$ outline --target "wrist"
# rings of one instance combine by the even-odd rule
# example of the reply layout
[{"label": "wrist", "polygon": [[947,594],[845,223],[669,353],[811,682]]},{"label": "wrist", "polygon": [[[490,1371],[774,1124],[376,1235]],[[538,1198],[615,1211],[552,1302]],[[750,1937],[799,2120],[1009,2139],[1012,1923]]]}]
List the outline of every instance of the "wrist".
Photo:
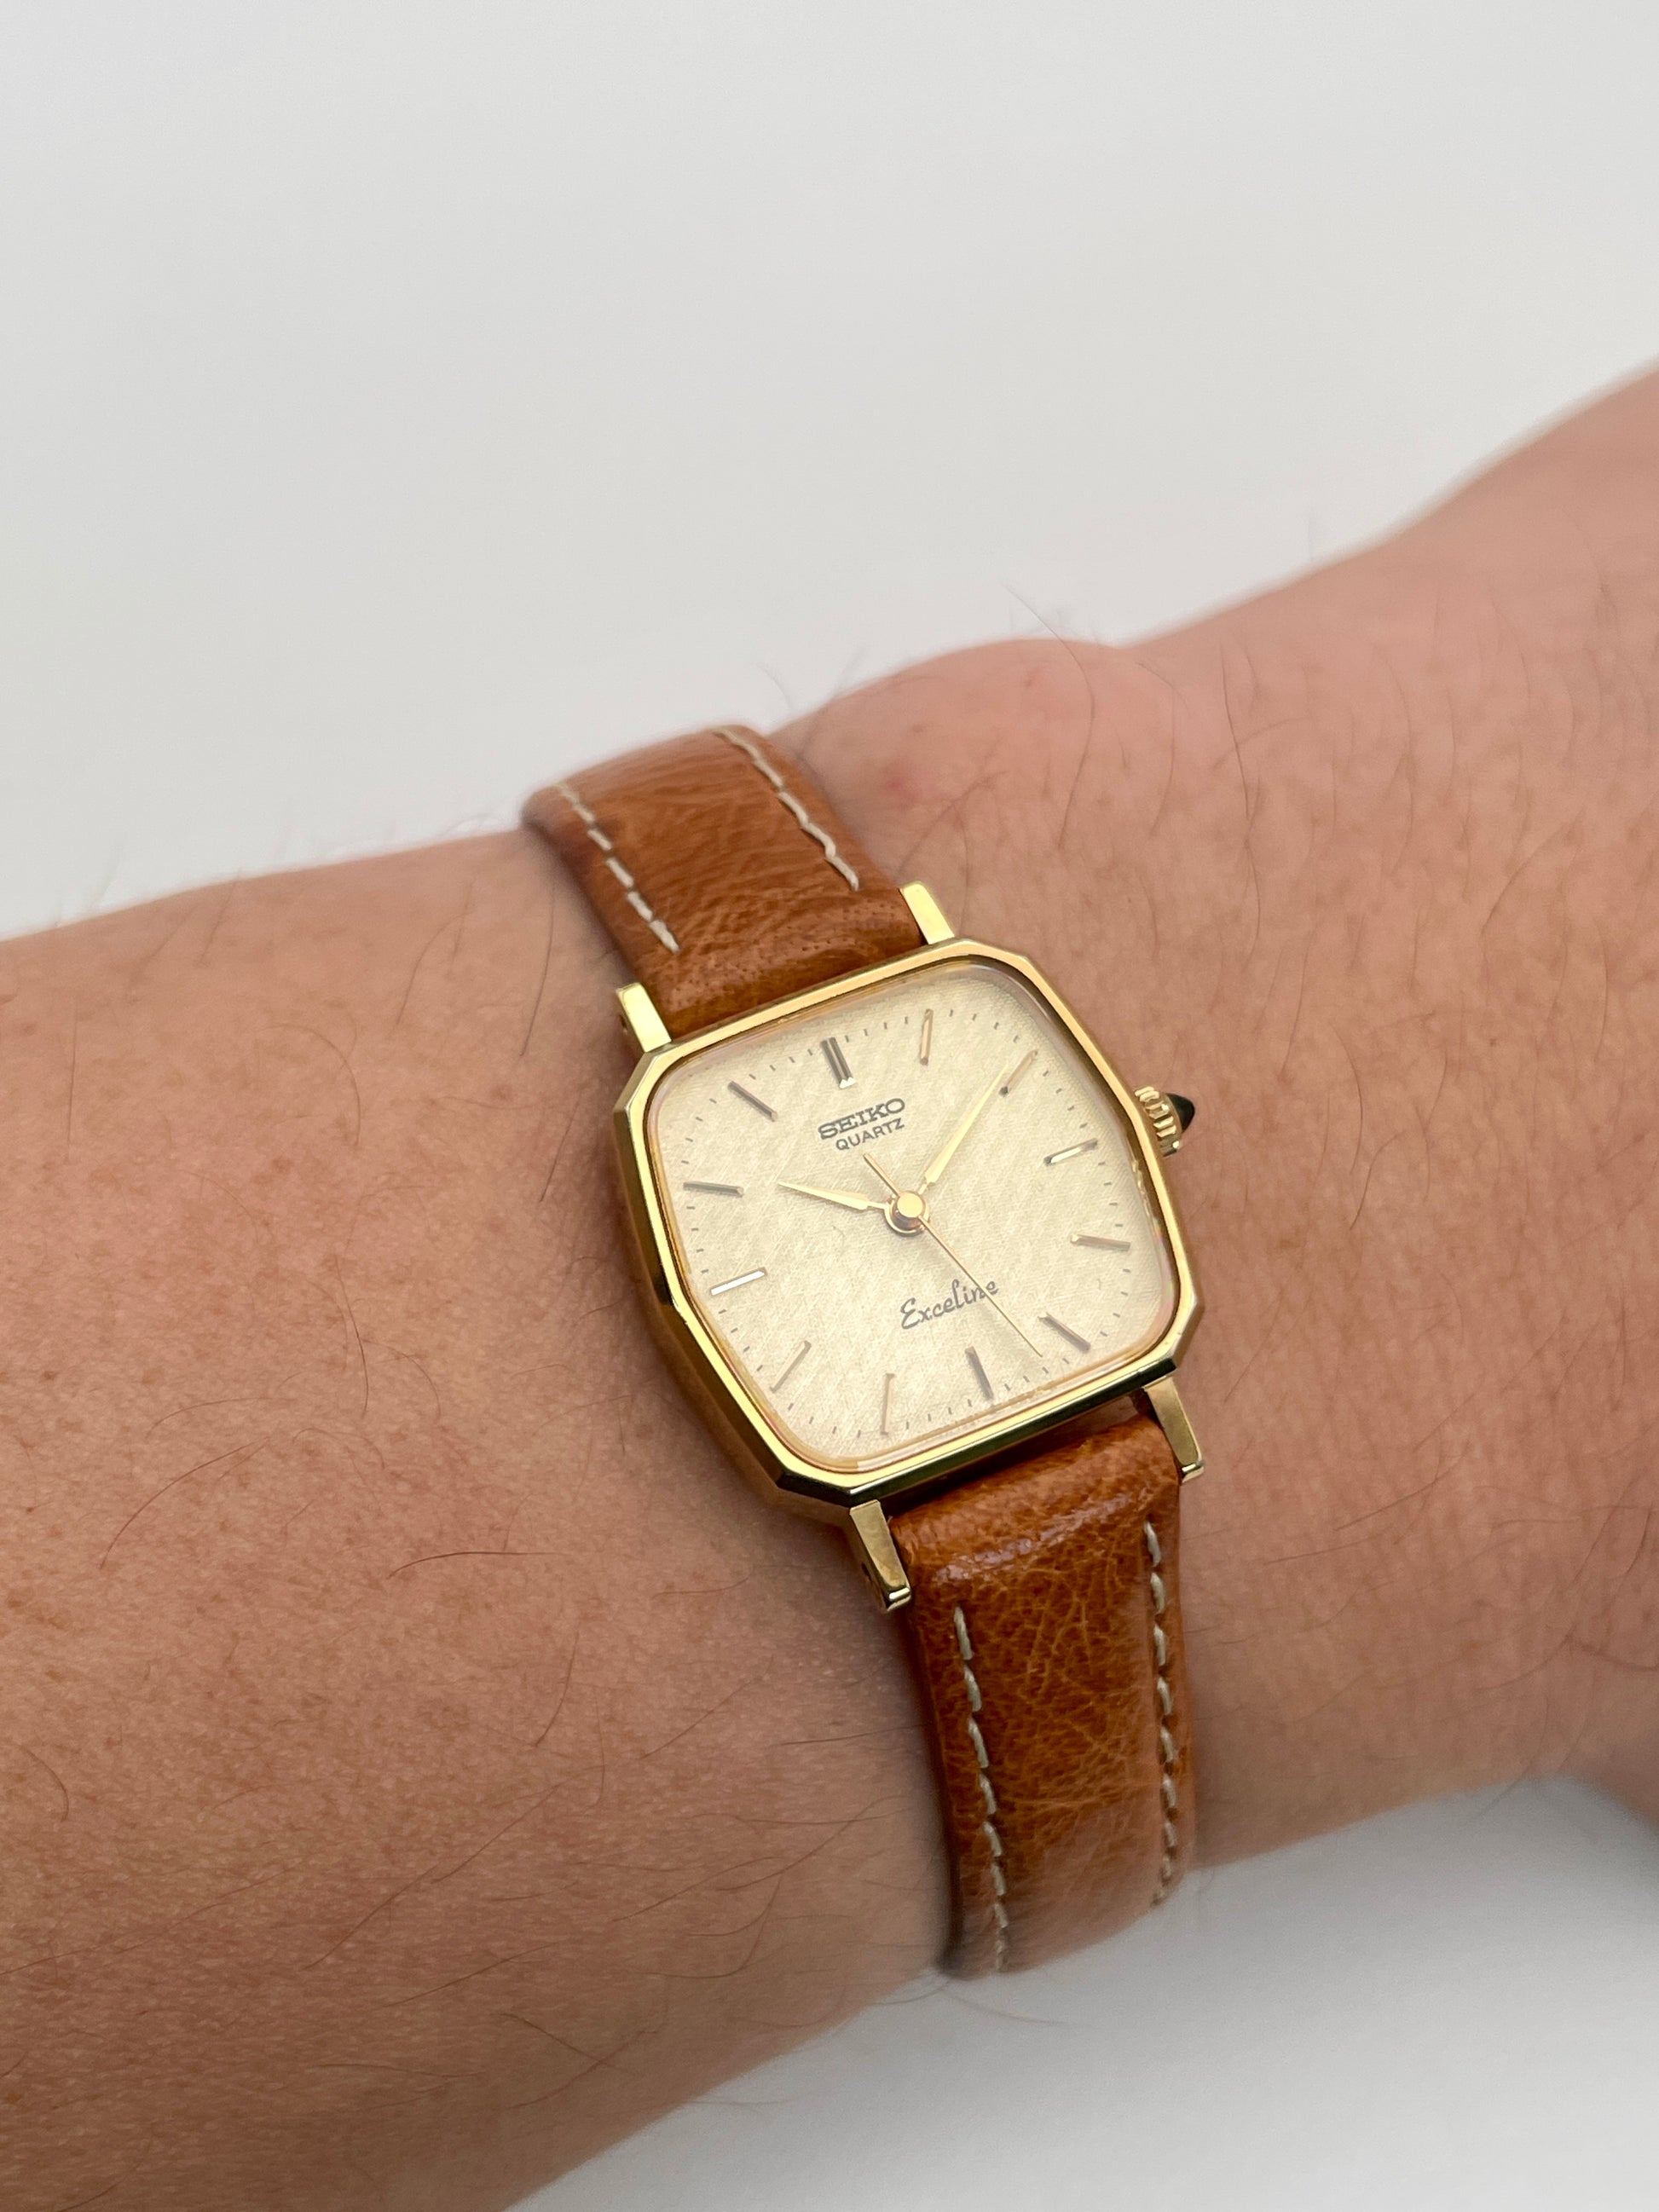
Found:
[{"label": "wrist", "polygon": [[[1595,1095],[1610,1068],[1640,1066],[1645,1011],[1592,988],[1601,954],[1633,960],[1628,822],[1642,806],[1575,738],[1571,717],[1522,714],[1525,655],[1494,669],[1491,604],[1429,568],[1405,584],[1379,561],[1132,655],[1044,642],[992,648],[905,673],[827,709],[793,733],[840,806],[895,867],[931,881],[961,927],[1032,951],[1127,1070],[1195,1096],[1200,1121],[1180,1165],[1210,1314],[1184,1372],[1212,1471],[1187,1498],[1185,1577],[1206,1854],[1250,1851],[1427,1793],[1579,1765],[1607,1778],[1613,1741],[1646,1739],[1647,1686],[1604,1652],[1611,1607],[1640,1624],[1640,1510],[1619,1504],[1652,1395],[1630,1377],[1608,1284],[1640,1270],[1652,1231],[1637,1168],[1612,1160]],[[1620,1375],[1617,1413],[1588,1378]]]}]

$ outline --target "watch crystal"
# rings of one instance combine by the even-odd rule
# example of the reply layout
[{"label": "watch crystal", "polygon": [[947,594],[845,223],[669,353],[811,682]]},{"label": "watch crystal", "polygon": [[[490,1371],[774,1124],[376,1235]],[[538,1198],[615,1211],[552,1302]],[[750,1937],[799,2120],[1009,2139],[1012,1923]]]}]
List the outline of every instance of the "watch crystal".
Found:
[{"label": "watch crystal", "polygon": [[862,1471],[957,1441],[1130,1363],[1168,1329],[1176,1304],[1176,1275],[1160,1211],[1118,1100],[1055,1014],[1018,976],[989,961],[969,955],[885,980],[709,1047],[669,1070],[653,1096],[647,1127],[653,1172],[687,1294],[720,1351],[775,1429],[800,1455],[828,1468]]}]

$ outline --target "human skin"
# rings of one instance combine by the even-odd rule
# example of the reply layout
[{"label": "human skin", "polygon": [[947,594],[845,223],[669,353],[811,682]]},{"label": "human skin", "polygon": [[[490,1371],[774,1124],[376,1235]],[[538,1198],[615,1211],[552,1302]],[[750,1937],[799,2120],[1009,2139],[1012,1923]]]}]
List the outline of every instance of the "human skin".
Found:
[{"label": "human skin", "polygon": [[[657,1363],[627,1273],[607,1158],[609,1106],[628,1069],[610,996],[622,968],[549,855],[516,834],[196,892],[0,948],[1,1272],[0,2200],[20,2212],[473,2212],[504,2204],[647,2117],[896,1988],[938,1954],[946,1893],[927,1759],[898,1647],[830,1532],[763,1509],[721,1460]],[[1384,547],[1133,650],[1028,640],[910,669],[785,732],[884,865],[930,883],[958,926],[1034,955],[1129,1077],[1192,1092],[1200,1117],[1175,1169],[1209,1305],[1184,1376],[1211,1470],[1186,1496],[1183,1571],[1206,1859],[1246,1854],[1433,1792],[1566,1771],[1659,1814],[1659,1614],[1649,1443],[1659,1418],[1659,1141],[1650,1083],[1658,1031],[1659,380],[1571,421]]]}]

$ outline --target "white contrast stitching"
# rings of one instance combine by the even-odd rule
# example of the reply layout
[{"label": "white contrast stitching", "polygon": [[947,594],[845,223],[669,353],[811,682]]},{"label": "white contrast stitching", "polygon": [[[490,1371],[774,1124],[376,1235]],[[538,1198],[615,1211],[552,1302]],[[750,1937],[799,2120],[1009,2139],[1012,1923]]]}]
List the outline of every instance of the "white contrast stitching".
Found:
[{"label": "white contrast stitching", "polygon": [[616,856],[614,844],[600,826],[595,815],[567,782],[557,782],[552,787],[567,801],[583,825],[587,836],[605,857],[605,864],[623,888],[629,905],[671,952],[678,954],[682,948],[667,924],[652,908],[637,890],[635,878]]},{"label": "white contrast stitching", "polygon": [[973,1665],[974,1653],[963,1609],[959,1605],[952,1608],[952,1618],[969,1710],[966,1728],[979,1770],[978,1781],[988,1815],[980,1824],[991,1853],[990,1871],[994,1894],[990,1909],[995,1932],[994,1970],[1001,1971],[1006,1966],[1009,1942],[1009,1921],[1005,1902],[1008,1887],[1003,1868],[1004,1847],[996,1823],[999,1804],[989,1777],[989,1757],[976,1717],[982,1706],[981,1695]]},{"label": "white contrast stitching", "polygon": [[746,756],[773,787],[780,801],[796,820],[801,829],[820,845],[830,865],[838,872],[855,892],[860,889],[860,877],[838,851],[833,838],[810,817],[801,802],[791,793],[781,775],[771,765],[750,739],[737,729],[721,726],[714,733],[726,739]]},{"label": "white contrast stitching", "polygon": [[1176,1820],[1180,1800],[1176,1778],[1178,1749],[1168,1723],[1173,1713],[1173,1696],[1167,1673],[1169,1645],[1160,1619],[1167,1606],[1167,1589],[1160,1571],[1163,1559],[1161,1545],[1151,1520],[1142,1522],[1149,1563],[1148,1582],[1153,1615],[1152,1632],[1155,1665],[1154,1688],[1158,1716],[1158,1735],[1161,1770],[1162,1830],[1163,1848],[1158,1884],[1151,1903],[1160,1904],[1173,1887],[1180,1841]]}]

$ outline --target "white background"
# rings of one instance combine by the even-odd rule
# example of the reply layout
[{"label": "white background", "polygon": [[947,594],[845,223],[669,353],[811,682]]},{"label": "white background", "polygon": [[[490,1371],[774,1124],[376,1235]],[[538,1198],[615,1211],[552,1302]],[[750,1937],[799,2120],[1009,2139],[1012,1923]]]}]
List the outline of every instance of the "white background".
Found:
[{"label": "white background", "polygon": [[[1112,639],[1169,622],[1381,529],[1533,424],[1659,352],[1659,14],[1648,0],[756,0],[143,4],[10,0],[0,35],[0,929],[23,929],[198,881],[507,820],[522,790],[587,755],[715,714],[765,720],[906,657],[1048,620]],[[1006,1988],[924,1991],[665,2122],[538,2200],[549,2211],[860,2207],[1603,2208],[1659,2202],[1659,1843],[1591,1797],[1560,1790],[1424,1809],[1200,1882],[1120,1944]]]}]

